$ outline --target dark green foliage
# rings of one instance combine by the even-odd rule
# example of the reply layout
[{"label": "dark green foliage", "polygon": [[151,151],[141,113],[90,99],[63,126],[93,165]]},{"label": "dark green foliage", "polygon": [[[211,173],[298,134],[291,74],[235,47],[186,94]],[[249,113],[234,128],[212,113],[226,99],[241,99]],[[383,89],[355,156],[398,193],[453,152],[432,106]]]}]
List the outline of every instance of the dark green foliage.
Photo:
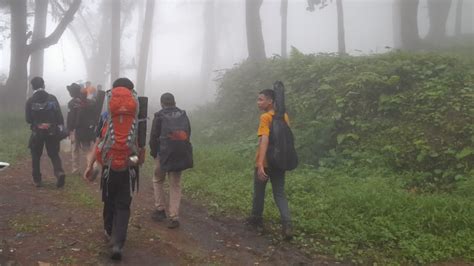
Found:
[{"label": "dark green foliage", "polygon": [[216,112],[205,112],[208,123],[201,124],[209,138],[218,141],[234,140],[255,136],[258,114],[255,104],[258,91],[270,87],[275,80],[284,80],[287,92],[287,107],[301,160],[310,165],[330,165],[336,163],[363,166],[369,166],[375,163],[388,166],[400,172],[410,172],[413,177],[405,181],[407,186],[429,190],[450,189],[459,180],[465,180],[473,175],[474,149],[474,62],[453,56],[430,53],[421,54],[398,53],[359,57],[340,57],[329,54],[313,55],[304,55],[294,49],[289,59],[273,59],[257,64],[245,62],[229,71],[223,76],[216,105],[211,107]]}]

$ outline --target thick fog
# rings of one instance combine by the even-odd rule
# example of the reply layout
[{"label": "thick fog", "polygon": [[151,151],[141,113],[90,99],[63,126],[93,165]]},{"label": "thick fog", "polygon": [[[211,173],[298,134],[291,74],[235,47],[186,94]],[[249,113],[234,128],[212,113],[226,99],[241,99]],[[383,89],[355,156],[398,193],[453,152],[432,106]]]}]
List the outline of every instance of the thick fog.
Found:
[{"label": "thick fog", "polygon": [[[205,31],[204,27],[205,5],[205,0],[170,0],[156,2],[148,64],[146,94],[154,99],[164,91],[176,92],[178,104],[186,108],[190,108],[213,98],[215,94],[215,82],[209,82],[204,90],[199,87]],[[394,0],[343,0],[346,49],[347,53],[356,55],[387,52],[397,45],[394,39]],[[290,0],[288,10],[288,52],[292,46],[305,53],[328,53],[337,52],[338,42],[337,33],[337,13],[335,1],[331,2],[324,8],[310,12],[306,10],[308,5],[306,0]],[[212,70],[220,70],[230,68],[248,57],[246,37],[245,16],[245,0],[216,0],[213,7],[215,40],[213,52]],[[67,102],[68,96],[64,87],[73,82],[85,82],[87,78],[86,65],[77,41],[68,27],[57,44],[45,49],[45,60],[44,77],[48,90],[56,94],[61,102]],[[122,11],[121,66],[120,76],[126,76],[135,81],[146,0],[131,1],[129,9]],[[280,0],[264,0],[260,12],[266,53],[267,57],[280,56]],[[4,83],[9,70],[10,45],[9,30],[2,30],[0,40],[0,80]],[[83,0],[81,10],[92,31],[100,26],[102,13],[98,10],[100,1]],[[474,1],[464,1],[462,33],[472,33],[473,27]],[[428,33],[427,12],[427,0],[421,0],[419,7],[418,22],[420,37],[424,37]],[[447,35],[454,35],[455,0],[449,14],[447,26]],[[9,11],[4,6],[0,16],[0,30],[8,25],[10,17]],[[58,22],[49,15],[47,30],[47,34],[53,31]],[[76,15],[72,25],[78,25],[84,22]],[[29,30],[34,22],[29,17]],[[110,82],[106,82],[105,88],[110,87]],[[122,1],[123,9],[127,1]]]}]

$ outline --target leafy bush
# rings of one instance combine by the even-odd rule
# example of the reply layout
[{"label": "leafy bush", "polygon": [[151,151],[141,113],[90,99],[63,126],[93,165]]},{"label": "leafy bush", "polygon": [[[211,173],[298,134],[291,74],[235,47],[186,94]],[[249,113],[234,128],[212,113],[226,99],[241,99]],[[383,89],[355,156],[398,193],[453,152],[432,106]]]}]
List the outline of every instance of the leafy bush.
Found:
[{"label": "leafy bush", "polygon": [[397,53],[360,57],[340,57],[325,54],[315,55],[304,55],[293,49],[290,59],[271,59],[258,64],[245,62],[228,71],[222,78],[216,103],[194,114],[203,133],[201,140],[209,142],[228,142],[255,136],[258,114],[255,105],[256,93],[265,88],[269,88],[275,80],[281,80],[286,84],[288,110],[296,138],[298,151],[304,163],[315,165],[341,163],[364,166],[376,164],[388,166],[401,172],[410,172],[413,178],[405,180],[407,186],[428,190],[451,189],[456,182],[473,176],[474,148],[474,63],[455,56],[430,53],[420,54]]}]

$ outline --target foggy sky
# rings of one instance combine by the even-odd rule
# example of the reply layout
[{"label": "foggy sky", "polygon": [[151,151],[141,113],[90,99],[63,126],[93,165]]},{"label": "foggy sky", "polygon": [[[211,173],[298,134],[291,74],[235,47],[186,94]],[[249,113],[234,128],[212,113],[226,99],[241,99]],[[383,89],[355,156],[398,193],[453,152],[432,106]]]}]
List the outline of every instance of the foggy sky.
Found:
[{"label": "foggy sky", "polygon": [[[169,77],[181,79],[196,79],[199,74],[203,44],[203,0],[170,0],[168,1],[158,1],[155,10],[153,37],[150,50],[150,80],[155,80],[159,77]],[[393,0],[343,0],[344,8],[347,52],[354,55],[387,52],[386,46],[393,47],[392,18]],[[290,0],[288,11],[288,50],[292,45],[304,53],[337,52],[337,21],[335,1],[322,10],[317,8],[314,12],[306,11],[306,0]],[[216,20],[220,22],[216,27],[218,40],[214,69],[226,69],[242,61],[248,56],[247,50],[245,24],[245,0],[215,0]],[[85,66],[77,44],[70,31],[66,30],[59,43],[45,50],[45,71],[44,76],[48,90],[58,95],[59,101],[67,101],[66,85],[76,81],[86,81]],[[267,57],[280,53],[280,0],[264,0],[261,10],[262,26]],[[122,35],[121,63],[131,63],[133,56],[138,64],[136,41],[138,30],[143,18],[136,15],[136,10]],[[0,75],[8,75],[10,42],[8,37],[0,37],[0,49]],[[419,10],[419,29],[421,37],[425,36],[428,30],[426,0],[421,0]],[[454,0],[448,20],[448,35],[454,32],[454,16],[457,0]],[[3,9],[0,14],[0,26],[9,20],[9,15]],[[120,74],[135,80],[136,69]],[[47,35],[54,29],[56,23],[49,19]],[[474,9],[464,11],[464,16],[472,16]],[[152,88],[158,91],[172,91],[173,88]],[[82,5],[90,5],[90,0],[83,0]]]}]

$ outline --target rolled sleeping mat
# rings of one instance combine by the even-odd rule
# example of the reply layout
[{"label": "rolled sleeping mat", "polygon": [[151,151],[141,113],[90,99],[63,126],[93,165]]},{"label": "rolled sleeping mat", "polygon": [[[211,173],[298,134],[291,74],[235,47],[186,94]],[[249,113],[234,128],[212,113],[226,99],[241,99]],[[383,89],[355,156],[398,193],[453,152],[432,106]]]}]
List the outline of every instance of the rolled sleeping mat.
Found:
[{"label": "rolled sleeping mat", "polygon": [[139,107],[138,120],[139,118],[138,125],[138,144],[141,148],[146,146],[146,142],[147,124],[147,116],[148,102],[148,98],[143,96],[139,96],[138,99],[139,103]]},{"label": "rolled sleeping mat", "polygon": [[97,124],[102,113],[103,106],[105,99],[105,91],[101,90],[99,90],[97,91],[96,104],[96,110],[94,116],[96,124]]}]

